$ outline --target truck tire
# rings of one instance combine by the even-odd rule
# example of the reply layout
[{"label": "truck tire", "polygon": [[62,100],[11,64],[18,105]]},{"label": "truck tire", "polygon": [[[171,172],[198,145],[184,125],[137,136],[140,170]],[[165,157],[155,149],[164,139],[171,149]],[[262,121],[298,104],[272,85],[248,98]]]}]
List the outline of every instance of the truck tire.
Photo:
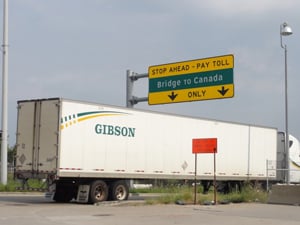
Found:
[{"label": "truck tire", "polygon": [[91,203],[95,203],[105,201],[108,199],[108,187],[106,183],[102,180],[97,180],[91,183],[91,185],[89,199],[90,204]]},{"label": "truck tire", "polygon": [[119,201],[127,200],[129,195],[129,190],[128,186],[126,182],[122,180],[120,180],[112,183],[110,190],[110,200]]}]

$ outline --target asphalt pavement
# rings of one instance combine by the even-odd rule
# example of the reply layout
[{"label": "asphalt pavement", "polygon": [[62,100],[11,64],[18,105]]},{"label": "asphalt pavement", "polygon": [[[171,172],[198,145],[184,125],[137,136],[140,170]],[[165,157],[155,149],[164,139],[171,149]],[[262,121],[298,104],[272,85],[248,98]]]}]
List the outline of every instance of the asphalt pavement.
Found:
[{"label": "asphalt pavement", "polygon": [[145,201],[141,198],[134,199],[124,202],[108,202],[92,205],[74,203],[60,204],[44,198],[42,194],[20,194],[0,193],[0,224],[3,225],[54,225],[97,225],[101,224],[110,225],[116,224],[129,225],[149,225],[162,225],[181,224],[188,225],[201,224],[210,225],[215,224],[230,225],[234,224],[251,225],[269,224],[276,225],[300,224],[300,206],[248,203],[210,206],[196,205],[178,205],[174,204],[168,205],[156,205],[136,204]]}]

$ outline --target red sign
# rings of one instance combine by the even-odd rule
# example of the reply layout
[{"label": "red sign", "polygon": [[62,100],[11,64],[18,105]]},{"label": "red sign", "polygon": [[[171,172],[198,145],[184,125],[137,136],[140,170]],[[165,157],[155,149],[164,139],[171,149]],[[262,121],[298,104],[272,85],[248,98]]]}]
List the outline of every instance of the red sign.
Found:
[{"label": "red sign", "polygon": [[193,139],[192,142],[192,153],[217,153],[217,138],[203,138],[199,139]]}]

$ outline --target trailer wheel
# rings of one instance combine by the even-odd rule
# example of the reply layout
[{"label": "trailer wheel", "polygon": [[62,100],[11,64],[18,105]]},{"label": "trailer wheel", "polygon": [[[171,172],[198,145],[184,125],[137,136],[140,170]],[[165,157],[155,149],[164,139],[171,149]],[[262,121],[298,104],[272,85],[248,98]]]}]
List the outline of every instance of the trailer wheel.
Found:
[{"label": "trailer wheel", "polygon": [[120,180],[112,183],[110,190],[110,200],[119,201],[127,200],[129,195],[129,190],[128,186],[126,182],[122,180]]},{"label": "trailer wheel", "polygon": [[89,202],[94,203],[105,201],[107,200],[108,196],[108,188],[107,184],[104,181],[100,180],[96,180],[98,181],[94,181],[91,185]]}]

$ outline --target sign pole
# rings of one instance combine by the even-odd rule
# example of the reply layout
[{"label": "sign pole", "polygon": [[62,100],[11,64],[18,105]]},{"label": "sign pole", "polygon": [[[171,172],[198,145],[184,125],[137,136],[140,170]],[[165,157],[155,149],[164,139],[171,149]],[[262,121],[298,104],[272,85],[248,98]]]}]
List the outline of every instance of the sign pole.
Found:
[{"label": "sign pole", "polygon": [[216,205],[217,204],[216,199],[216,194],[217,190],[215,189],[217,189],[216,180],[216,149],[214,149],[214,204]]},{"label": "sign pole", "polygon": [[196,198],[197,192],[197,153],[195,153],[195,171],[194,175],[195,173],[194,182],[194,205],[196,205],[197,197]]},{"label": "sign pole", "polygon": [[196,154],[195,155],[195,173],[194,198],[194,204],[196,204],[196,200],[197,188],[196,184],[197,182],[197,153],[213,153],[214,155],[214,204],[216,204],[216,163],[217,143],[217,138],[201,138],[199,139],[192,139],[192,153]]}]

